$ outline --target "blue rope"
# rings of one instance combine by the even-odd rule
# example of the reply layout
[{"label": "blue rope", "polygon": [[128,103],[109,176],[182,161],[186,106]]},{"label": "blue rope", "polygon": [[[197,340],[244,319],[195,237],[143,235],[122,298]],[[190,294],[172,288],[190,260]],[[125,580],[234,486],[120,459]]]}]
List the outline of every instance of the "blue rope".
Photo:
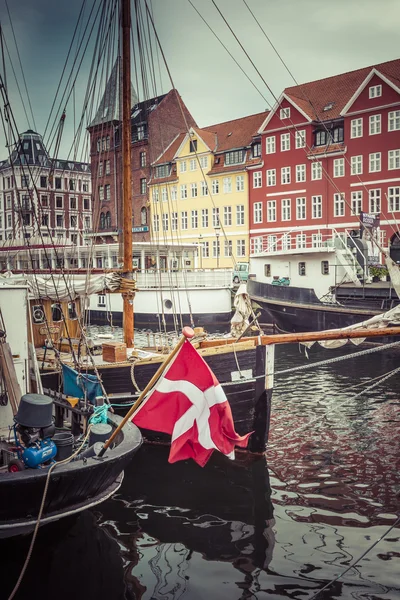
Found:
[{"label": "blue rope", "polygon": [[94,411],[92,415],[89,419],[89,423],[94,424],[107,423],[107,412],[109,408],[110,405],[109,405],[105,403],[103,405],[97,406],[94,407]]}]

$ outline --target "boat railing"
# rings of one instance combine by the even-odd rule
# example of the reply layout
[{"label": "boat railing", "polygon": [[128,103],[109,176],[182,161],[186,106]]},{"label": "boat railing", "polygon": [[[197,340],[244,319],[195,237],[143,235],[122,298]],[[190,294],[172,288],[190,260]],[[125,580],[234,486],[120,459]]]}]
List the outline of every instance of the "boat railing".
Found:
[{"label": "boat railing", "polygon": [[334,235],[332,230],[318,230],[311,233],[300,231],[296,226],[296,229],[272,235],[271,234],[265,235],[251,239],[250,254],[256,257],[258,254],[267,255],[276,255],[302,252],[330,252],[334,251]]},{"label": "boat railing", "polygon": [[167,289],[174,288],[197,288],[201,287],[216,288],[232,288],[232,269],[196,269],[180,270],[147,269],[145,270],[136,270],[135,276],[138,289],[149,288],[163,288]]}]

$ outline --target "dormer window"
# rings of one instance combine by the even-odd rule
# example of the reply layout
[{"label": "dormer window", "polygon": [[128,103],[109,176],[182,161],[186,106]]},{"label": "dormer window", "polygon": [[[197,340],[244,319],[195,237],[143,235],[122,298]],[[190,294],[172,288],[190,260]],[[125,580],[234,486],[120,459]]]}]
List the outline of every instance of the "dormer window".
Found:
[{"label": "dormer window", "polygon": [[261,155],[261,143],[257,143],[252,146],[252,156],[253,158],[262,156]]},{"label": "dormer window", "polygon": [[369,99],[377,98],[382,96],[382,85],[377,85],[369,87]]},{"label": "dormer window", "polygon": [[168,177],[170,173],[170,165],[160,165],[162,166],[157,166],[155,169],[155,174],[156,178],[159,178]]},{"label": "dormer window", "polygon": [[331,134],[332,140],[334,143],[338,143],[343,142],[344,138],[344,132],[343,127],[336,127],[332,129]]},{"label": "dormer window", "polygon": [[289,119],[290,117],[290,107],[285,107],[287,108],[281,108],[280,111],[280,119]]},{"label": "dormer window", "polygon": [[226,152],[225,155],[225,165],[230,165],[239,164],[243,163],[244,159],[244,151],[242,150],[235,150],[237,151]]},{"label": "dormer window", "polygon": [[324,130],[319,130],[315,132],[315,146],[319,146],[326,145],[327,141],[327,132]]},{"label": "dormer window", "polygon": [[194,139],[190,141],[190,153],[197,152],[197,141],[198,140]]}]

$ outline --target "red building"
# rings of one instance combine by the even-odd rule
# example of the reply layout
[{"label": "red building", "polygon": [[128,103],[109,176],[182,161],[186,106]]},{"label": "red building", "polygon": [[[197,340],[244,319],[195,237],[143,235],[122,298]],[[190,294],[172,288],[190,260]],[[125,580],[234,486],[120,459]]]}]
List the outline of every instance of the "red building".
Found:
[{"label": "red building", "polygon": [[330,237],[333,231],[358,233],[360,226],[360,212],[380,214],[380,239],[384,248],[392,245],[391,252],[400,261],[400,249],[398,227],[400,216],[400,59],[384,63],[286,89],[261,126],[263,168],[252,172],[250,185],[251,253],[266,252],[283,252],[288,249],[314,247]]},{"label": "red building", "polygon": [[[103,96],[96,114],[88,128],[90,136],[94,223],[93,232],[90,237],[94,236],[100,242],[108,242],[117,241],[119,233],[122,229],[122,141],[120,112],[121,67],[118,59],[112,71]],[[132,106],[131,121],[132,144],[131,149],[133,219],[133,241],[148,241],[150,237],[149,211],[148,204],[149,198],[147,185],[151,175],[151,165],[165,150],[180,131],[196,124],[176,90],[172,90],[166,94],[139,102],[132,86],[131,95]]]}]

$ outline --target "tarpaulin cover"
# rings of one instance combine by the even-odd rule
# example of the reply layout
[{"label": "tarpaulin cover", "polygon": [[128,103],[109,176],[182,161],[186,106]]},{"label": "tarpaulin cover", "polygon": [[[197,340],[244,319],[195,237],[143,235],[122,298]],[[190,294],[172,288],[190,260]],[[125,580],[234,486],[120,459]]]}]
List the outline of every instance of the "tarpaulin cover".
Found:
[{"label": "tarpaulin cover", "polygon": [[94,404],[97,396],[102,396],[102,390],[97,376],[80,373],[65,364],[62,364],[63,378],[63,390],[65,395],[83,399],[86,389],[86,394],[89,401]]}]

